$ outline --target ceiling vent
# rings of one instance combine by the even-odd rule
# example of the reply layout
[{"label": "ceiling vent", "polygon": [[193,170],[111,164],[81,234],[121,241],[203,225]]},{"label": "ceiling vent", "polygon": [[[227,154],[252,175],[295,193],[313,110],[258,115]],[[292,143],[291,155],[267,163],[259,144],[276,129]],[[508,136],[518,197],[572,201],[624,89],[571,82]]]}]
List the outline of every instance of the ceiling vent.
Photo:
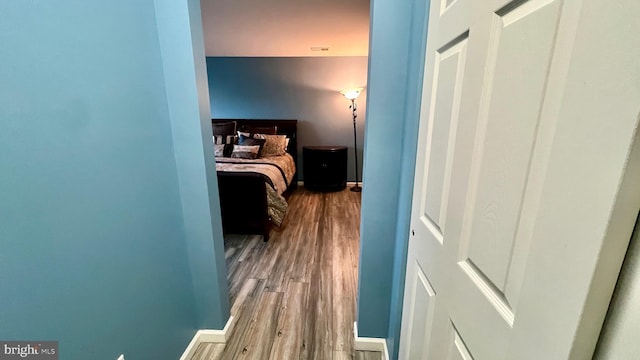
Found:
[{"label": "ceiling vent", "polygon": [[330,47],[326,46],[313,46],[312,48],[311,46],[311,51],[318,52],[326,52],[330,50]]}]

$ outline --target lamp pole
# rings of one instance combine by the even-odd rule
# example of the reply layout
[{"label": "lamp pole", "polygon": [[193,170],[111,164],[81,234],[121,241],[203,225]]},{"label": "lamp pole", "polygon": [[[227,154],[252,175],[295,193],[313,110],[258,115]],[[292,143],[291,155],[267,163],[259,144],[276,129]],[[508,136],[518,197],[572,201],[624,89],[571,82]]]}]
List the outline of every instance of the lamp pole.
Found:
[{"label": "lamp pole", "polygon": [[351,99],[352,104],[351,106],[353,118],[354,141],[355,168],[355,172],[356,182],[354,186],[349,189],[354,192],[361,192],[362,188],[359,186],[358,167],[358,161],[357,138],[357,130],[356,126],[357,110],[355,100],[355,98]]},{"label": "lamp pole", "polygon": [[354,192],[361,192],[362,190],[361,186],[359,185],[358,162],[357,133],[357,106],[355,101],[358,97],[363,89],[364,88],[355,88],[351,89],[346,89],[339,92],[346,98],[351,101],[350,109],[352,110],[353,121],[354,141],[354,148],[355,170],[355,176],[356,178],[355,185],[349,189]]}]

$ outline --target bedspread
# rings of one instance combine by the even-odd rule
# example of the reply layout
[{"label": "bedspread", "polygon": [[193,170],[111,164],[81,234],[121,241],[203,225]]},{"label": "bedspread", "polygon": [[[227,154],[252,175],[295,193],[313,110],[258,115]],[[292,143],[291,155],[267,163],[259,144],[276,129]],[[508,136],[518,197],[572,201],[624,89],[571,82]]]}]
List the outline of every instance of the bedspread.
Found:
[{"label": "bedspread", "polygon": [[259,159],[244,159],[221,157],[216,157],[216,171],[221,172],[232,173],[259,174],[263,176],[267,182],[280,196],[287,189],[294,176],[296,170],[294,161],[290,154],[287,154],[279,156],[258,158]]}]

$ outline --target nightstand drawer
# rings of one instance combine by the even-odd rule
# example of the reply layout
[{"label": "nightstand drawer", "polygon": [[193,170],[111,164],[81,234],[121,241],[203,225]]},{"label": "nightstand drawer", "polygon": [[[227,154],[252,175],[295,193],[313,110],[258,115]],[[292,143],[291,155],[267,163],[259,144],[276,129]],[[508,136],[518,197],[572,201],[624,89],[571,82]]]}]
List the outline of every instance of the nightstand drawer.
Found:
[{"label": "nightstand drawer", "polygon": [[340,190],[346,188],[347,172],[347,148],[340,146],[309,146],[303,148],[303,163],[304,181],[305,187],[314,190]]}]

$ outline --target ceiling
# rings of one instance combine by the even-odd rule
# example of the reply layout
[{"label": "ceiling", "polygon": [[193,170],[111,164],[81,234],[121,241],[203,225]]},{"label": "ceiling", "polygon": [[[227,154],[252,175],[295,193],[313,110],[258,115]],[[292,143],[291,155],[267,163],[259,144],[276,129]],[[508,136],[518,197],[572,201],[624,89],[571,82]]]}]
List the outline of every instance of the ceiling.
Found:
[{"label": "ceiling", "polygon": [[[369,0],[201,0],[204,32],[206,56],[275,57],[335,56],[366,56],[368,52],[369,18]],[[312,51],[311,47],[329,47],[329,51]]]}]

